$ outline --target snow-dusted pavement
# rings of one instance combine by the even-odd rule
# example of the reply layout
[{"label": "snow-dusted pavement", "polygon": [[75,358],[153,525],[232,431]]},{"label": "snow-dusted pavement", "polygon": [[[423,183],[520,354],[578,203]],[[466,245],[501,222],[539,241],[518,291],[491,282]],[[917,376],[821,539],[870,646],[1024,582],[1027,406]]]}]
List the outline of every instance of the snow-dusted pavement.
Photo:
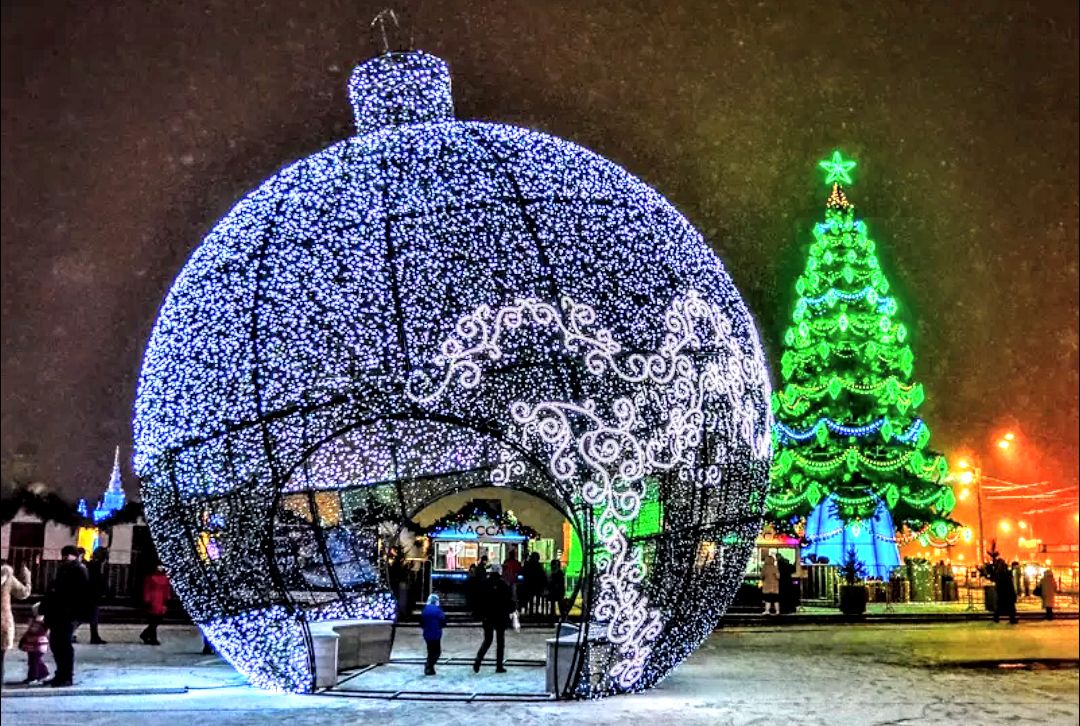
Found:
[{"label": "snow-dusted pavement", "polygon": [[[543,690],[544,670],[528,663],[542,658],[544,631],[508,634],[508,657],[520,663],[497,675],[489,665],[477,676],[466,663],[478,644],[477,629],[449,628],[438,676],[424,678],[421,666],[404,661],[421,655],[421,642],[416,629],[399,629],[394,655],[397,663],[360,674],[342,684],[337,695],[294,696],[267,693],[247,687],[235,672],[217,658],[198,655],[202,643],[194,628],[164,627],[161,648],[137,645],[138,626],[106,626],[107,646],[77,645],[77,687],[65,692],[8,687],[1,706],[4,723],[80,726],[111,724],[187,726],[285,723],[289,726],[333,723],[453,725],[501,722],[519,726],[554,724],[629,723],[637,726],[699,724],[897,724],[1076,724],[1080,718],[1077,622],[1027,622],[1012,626],[980,622],[926,625],[843,625],[742,628],[719,631],[662,685],[647,693],[592,702],[486,702],[394,700],[355,697],[358,690],[420,690],[432,693],[536,693]],[[1067,668],[995,668],[983,661],[1072,660]],[[9,681],[22,677],[22,654],[9,652],[5,671]]]}]

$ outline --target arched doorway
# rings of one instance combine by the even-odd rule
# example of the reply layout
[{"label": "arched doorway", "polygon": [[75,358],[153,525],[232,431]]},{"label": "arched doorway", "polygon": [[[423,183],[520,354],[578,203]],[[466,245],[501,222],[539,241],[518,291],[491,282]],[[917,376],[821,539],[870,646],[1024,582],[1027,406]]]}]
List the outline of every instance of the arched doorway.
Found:
[{"label": "arched doorway", "polygon": [[[580,666],[576,651],[588,627],[561,627],[570,619],[579,623],[591,591],[594,539],[591,534],[592,510],[525,456],[513,456],[514,446],[461,420],[398,416],[359,423],[308,447],[307,456],[289,474],[274,505],[273,531],[275,579],[283,583],[290,603],[306,623],[392,617],[391,655],[342,670],[336,690],[369,693],[441,693],[449,697],[501,696],[545,697],[546,639],[553,637],[575,649],[573,657],[564,656],[554,670],[556,696],[569,695],[570,670]],[[489,560],[499,565],[512,550],[520,559],[534,549],[545,554],[545,578],[554,558],[561,558],[566,606],[549,608],[546,592],[538,596],[536,612],[519,597],[526,635],[516,637],[519,653],[507,662],[517,669],[532,668],[531,676],[493,680],[460,679],[448,690],[445,683],[424,683],[413,666],[417,658],[416,614],[432,587],[432,569],[439,555],[428,539],[433,525],[450,513],[446,508],[480,500],[501,515],[524,507],[527,515],[544,519],[537,536],[510,540],[499,536],[483,538]],[[456,644],[442,660],[449,667],[471,673],[475,626],[465,638],[472,646],[462,646],[462,626],[472,619],[461,588],[454,589],[461,601],[448,598]],[[459,542],[463,557],[459,572],[442,572],[445,578],[463,577],[470,563],[466,542]],[[317,662],[318,644],[307,638],[311,662]],[[394,573],[401,566],[410,574]]]},{"label": "arched doorway", "polygon": [[[484,486],[453,491],[421,506],[393,540],[384,568],[399,606],[394,628],[392,651],[385,661],[343,671],[329,695],[458,700],[543,699],[565,695],[556,684],[566,684],[579,656],[584,583],[580,538],[566,513],[555,503],[519,488]],[[473,611],[484,605],[475,599],[484,577],[473,572],[478,561],[485,556],[492,565],[502,565],[502,579],[513,582],[521,629],[505,631],[504,672],[496,671],[497,642],[493,643],[480,667],[474,670],[474,661],[483,632]],[[418,614],[429,593],[438,595],[448,617],[434,679],[424,675],[426,648],[418,622]],[[548,585],[551,562],[539,563],[540,553],[559,559],[557,578],[565,597],[554,603]],[[514,578],[507,577],[512,560],[524,563]],[[534,551],[538,562],[527,561]],[[393,550],[402,556],[396,563]]]}]

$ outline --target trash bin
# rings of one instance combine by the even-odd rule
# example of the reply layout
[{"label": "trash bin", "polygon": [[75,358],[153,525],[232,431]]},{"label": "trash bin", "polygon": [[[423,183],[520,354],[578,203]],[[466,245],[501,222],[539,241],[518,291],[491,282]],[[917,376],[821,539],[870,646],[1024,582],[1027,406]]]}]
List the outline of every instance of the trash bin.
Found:
[{"label": "trash bin", "polygon": [[984,601],[984,609],[990,612],[995,611],[997,602],[996,589],[995,585],[983,585]]},{"label": "trash bin", "polygon": [[580,626],[569,623],[563,623],[558,628],[557,637],[546,639],[546,692],[560,696],[564,693],[572,675],[574,658],[579,644],[580,632]]}]

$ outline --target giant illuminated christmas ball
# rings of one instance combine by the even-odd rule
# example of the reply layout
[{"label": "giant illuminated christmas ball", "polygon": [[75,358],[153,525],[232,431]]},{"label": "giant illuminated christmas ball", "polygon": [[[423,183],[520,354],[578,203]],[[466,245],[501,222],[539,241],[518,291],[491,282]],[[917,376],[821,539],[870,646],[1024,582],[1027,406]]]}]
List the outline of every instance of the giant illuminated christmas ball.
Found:
[{"label": "giant illuminated christmas ball", "polygon": [[151,531],[183,604],[220,652],[256,685],[294,691],[313,689],[312,622],[346,618],[393,618],[395,611],[375,528],[404,519],[448,493],[492,484],[531,492],[562,510],[583,545],[580,577],[570,579],[583,627],[566,696],[593,697],[648,688],[667,674],[708,636],[734,595],[760,523],[770,455],[769,381],[754,323],[719,260],[690,224],[661,195],[619,167],[570,142],[503,124],[455,121],[447,65],[425,52],[386,53],[357,67],[349,81],[358,134],[281,170],[238,203],[205,238],[168,292],[146,351],[135,409],[136,463]]}]

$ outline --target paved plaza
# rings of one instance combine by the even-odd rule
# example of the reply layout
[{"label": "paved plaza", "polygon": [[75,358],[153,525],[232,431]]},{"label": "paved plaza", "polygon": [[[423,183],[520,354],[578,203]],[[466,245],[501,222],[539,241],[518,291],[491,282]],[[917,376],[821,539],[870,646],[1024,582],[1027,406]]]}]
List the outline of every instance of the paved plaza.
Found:
[{"label": "paved plaza", "polygon": [[[830,625],[736,628],[719,631],[668,679],[651,692],[593,702],[416,700],[359,697],[357,692],[390,689],[427,692],[430,699],[441,699],[452,693],[536,693],[543,690],[544,669],[531,663],[542,658],[545,631],[508,633],[509,674],[495,674],[491,665],[474,675],[466,662],[476,647],[477,628],[448,628],[438,677],[426,678],[420,674],[421,643],[417,629],[399,629],[393,663],[350,676],[332,693],[307,696],[274,694],[252,689],[219,658],[199,655],[201,641],[196,629],[176,626],[164,629],[161,648],[136,645],[136,626],[110,626],[105,631],[109,646],[77,645],[77,687],[65,692],[9,687],[1,704],[4,723],[93,726],[104,724],[286,724],[290,726],[333,723],[450,725],[483,722],[510,722],[517,726],[588,723],[640,723],[660,719],[671,724],[894,724],[1076,724],[1078,720],[1078,626],[1073,622],[1024,622],[1016,626],[978,622],[920,625]],[[19,654],[8,654],[8,679],[21,675]]]}]

